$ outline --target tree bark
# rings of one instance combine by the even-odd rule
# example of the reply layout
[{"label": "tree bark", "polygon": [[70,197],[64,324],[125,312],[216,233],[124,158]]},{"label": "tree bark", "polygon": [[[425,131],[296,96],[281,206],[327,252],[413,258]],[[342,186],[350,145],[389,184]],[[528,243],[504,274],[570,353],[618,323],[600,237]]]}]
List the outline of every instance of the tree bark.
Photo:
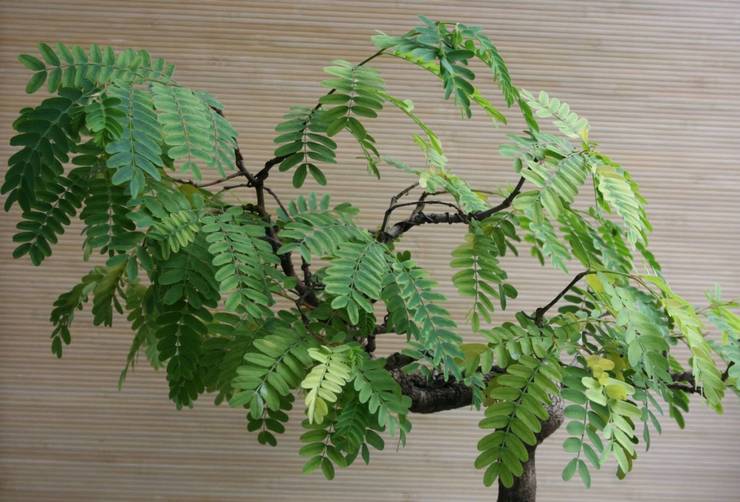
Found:
[{"label": "tree bark", "polygon": [[536,446],[528,447],[529,457],[528,461],[523,464],[523,474],[519,478],[515,478],[514,483],[511,487],[507,488],[503,486],[499,479],[497,502],[535,502],[536,498],[536,481],[535,456]]},{"label": "tree bark", "polygon": [[[387,358],[385,367],[398,383],[403,394],[411,398],[410,412],[428,414],[448,410],[471,406],[473,401],[473,394],[472,389],[463,383],[451,379],[447,381],[440,377],[428,380],[419,375],[403,373],[402,367],[415,359],[400,353],[395,353]],[[486,382],[496,374],[501,373],[502,369],[494,368],[490,373],[484,376]]]},{"label": "tree bark", "polygon": [[560,427],[564,420],[562,399],[558,397],[553,397],[553,402],[548,408],[549,418],[542,423],[542,430],[537,435],[537,444],[533,446],[528,447],[529,458],[523,465],[523,474],[519,478],[515,478],[514,483],[511,487],[506,487],[502,485],[500,479],[498,485],[498,495],[497,502],[536,502],[536,479],[535,458],[536,448],[540,444]]}]

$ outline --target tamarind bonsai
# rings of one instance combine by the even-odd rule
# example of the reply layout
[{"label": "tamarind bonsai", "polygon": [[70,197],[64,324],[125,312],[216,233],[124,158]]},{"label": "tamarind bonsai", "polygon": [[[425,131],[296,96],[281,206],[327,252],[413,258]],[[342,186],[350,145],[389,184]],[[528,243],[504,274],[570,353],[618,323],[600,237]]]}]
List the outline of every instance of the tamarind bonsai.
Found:
[{"label": "tamarind bonsai", "polygon": [[[320,469],[326,477],[385,446],[383,436],[396,436],[403,445],[411,428],[410,415],[466,407],[483,410],[476,463],[487,486],[498,480],[498,501],[534,501],[536,446],[567,420],[563,479],[577,475],[589,487],[590,473],[614,459],[620,478],[631,470],[641,441],[647,448],[664,410],[682,427],[690,393],[697,393],[719,413],[726,390],[739,390],[740,322],[733,303],[708,294],[708,306],[698,309],[671,290],[647,244],[650,226],[636,180],[591,141],[588,121],[543,91],[536,95],[514,86],[498,49],[478,27],[421,18],[423,23],[402,36],[375,35],[376,53],[356,64],[337,60],[326,68],[325,93],[311,106],[293,106],[275,128],[275,155],[259,169],[246,165],[222,105],[212,95],[176,83],[172,65],[141,50],[39,44],[40,58],[22,54],[18,60],[33,73],[25,90],[32,94],[45,85],[53,96],[20,112],[11,144],[20,148],[12,155],[2,188],[6,209],[21,207],[14,257],[29,256],[34,265],[40,265],[76,214],[84,222],[83,258],[101,254],[107,259],[54,301],[50,350],[61,358],[76,312],[92,301],[93,324],[110,326],[115,312],[126,315],[134,332],[121,383],[141,352],[155,368],[166,367],[169,396],[178,408],[190,406],[204,392],[245,410],[248,427],[260,443],[275,446],[297,397],[305,413],[302,455],[307,459],[304,472]],[[470,185],[448,167],[440,139],[415,112],[412,101],[391,95],[370,63],[380,57],[396,57],[427,70],[442,83],[444,98],[453,100],[465,118],[479,112],[504,125],[508,118],[474,86],[473,59],[488,67],[506,105],[522,114],[527,129],[511,136],[499,153],[512,159],[515,184],[491,194]],[[336,160],[336,135],[351,135],[375,177],[385,163],[413,181],[394,197],[376,229],[356,225],[357,208],[314,193],[285,202],[269,186],[269,178],[289,173],[296,189],[310,178],[324,186]],[[466,240],[450,253],[454,287],[470,300],[469,327],[483,342],[466,342],[431,278],[402,247],[402,236],[418,226],[444,223],[467,226]],[[517,296],[500,259],[523,248],[565,273],[578,270],[547,304],[502,323],[493,314]],[[386,157],[366,127],[386,107],[397,108],[420,129],[414,139],[427,161],[422,167]],[[406,349],[386,358],[375,356],[376,336],[400,336],[406,339]],[[573,206],[584,183],[593,183],[594,201],[586,210]],[[253,193],[253,202],[236,206],[223,195],[234,188]],[[280,209],[268,212],[268,197]]]}]

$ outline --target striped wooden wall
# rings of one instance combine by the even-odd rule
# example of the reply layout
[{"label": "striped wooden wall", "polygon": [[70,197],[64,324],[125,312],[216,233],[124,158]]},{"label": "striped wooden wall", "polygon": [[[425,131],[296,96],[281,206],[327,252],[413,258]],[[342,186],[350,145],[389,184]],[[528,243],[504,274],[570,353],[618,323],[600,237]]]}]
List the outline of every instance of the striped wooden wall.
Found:
[{"label": "striped wooden wall", "polygon": [[[257,166],[271,155],[272,128],[290,104],[311,104],[320,92],[321,68],[335,57],[358,62],[372,51],[368,38],[375,29],[400,33],[415,23],[416,14],[483,25],[506,56],[517,84],[532,90],[547,89],[591,120],[594,137],[613,157],[631,169],[644,190],[655,226],[653,248],[679,292],[700,303],[705,290],[720,282],[727,296],[740,296],[740,167],[740,5],[736,0],[502,1],[348,1],[128,0],[0,0],[0,158],[9,157],[10,124],[19,108],[34,101],[23,93],[26,73],[14,58],[40,41],[144,47],[175,62],[180,82],[210,90],[227,105],[226,112],[237,127],[249,166]],[[277,449],[261,448],[245,430],[240,411],[213,407],[206,398],[192,410],[178,412],[167,402],[164,376],[142,367],[131,375],[122,393],[115,386],[131,335],[122,321],[112,330],[91,329],[82,315],[72,345],[61,362],[50,355],[48,314],[52,300],[90,267],[80,259],[79,225],[69,230],[41,270],[10,258],[16,213],[0,218],[0,500],[110,500],[481,501],[495,498],[473,467],[479,414],[465,409],[416,418],[408,448],[376,455],[369,467],[354,466],[329,483],[319,475],[301,476],[297,447],[297,420]],[[657,501],[738,500],[740,489],[740,407],[733,396],[724,416],[715,416],[697,402],[683,433],[665,419],[665,430],[626,481],[616,481],[611,468],[596,475],[591,492],[559,478],[566,458],[559,447],[563,436],[550,438],[537,455],[541,501]],[[509,164],[497,158],[496,148],[506,131],[494,130],[482,116],[462,123],[451,105],[441,101],[439,86],[423,73],[389,59],[378,61],[394,94],[414,99],[418,110],[441,135],[453,168],[484,189],[516,180]],[[381,183],[367,176],[350,143],[331,173],[329,191],[338,199],[347,199],[362,207],[364,224],[376,225],[390,193],[410,182],[387,169]],[[457,317],[462,318],[466,305],[449,290],[448,253],[461,234],[459,228],[421,227],[404,240],[443,283]],[[524,258],[507,263],[523,297],[515,307],[531,309],[556,293],[568,278],[538,268]],[[385,154],[413,160],[409,125],[391,113],[372,128]],[[273,187],[289,195],[289,179],[276,173]],[[382,350],[393,350],[399,344],[382,340]]]}]

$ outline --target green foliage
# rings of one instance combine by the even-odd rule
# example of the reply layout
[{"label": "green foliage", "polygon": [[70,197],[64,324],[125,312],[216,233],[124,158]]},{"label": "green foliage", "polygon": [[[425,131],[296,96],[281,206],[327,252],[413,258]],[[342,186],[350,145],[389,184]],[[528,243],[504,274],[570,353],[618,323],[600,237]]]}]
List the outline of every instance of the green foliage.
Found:
[{"label": "green foliage", "polygon": [[94,288],[100,275],[99,271],[95,270],[83,277],[80,283],[76,285],[70,290],[62,294],[55,300],[50,317],[50,321],[54,326],[51,336],[52,341],[51,346],[51,350],[57,357],[61,357],[63,353],[63,345],[68,345],[71,341],[70,327],[74,319],[75,311],[82,309],[87,300],[89,295]]},{"label": "green foliage", "polygon": [[[319,103],[327,107],[321,117],[326,123],[325,133],[331,137],[344,129],[348,130],[357,141],[368,163],[368,170],[379,178],[377,165],[379,158],[379,153],[375,145],[375,141],[358,118],[376,118],[383,105],[384,83],[377,71],[366,66],[353,65],[344,60],[335,60],[331,66],[324,67],[324,71],[334,78],[322,81],[321,86],[335,90],[320,98]],[[322,184],[319,177],[311,171],[313,176]]]},{"label": "green foliage", "polygon": [[353,361],[353,348],[347,345],[341,345],[333,348],[324,346],[317,348],[312,348],[307,351],[310,357],[318,362],[299,385],[306,390],[305,401],[309,423],[322,423],[329,412],[329,403],[335,403],[344,386],[351,380]]},{"label": "green foliage", "polygon": [[281,283],[283,276],[276,267],[280,260],[272,252],[270,244],[263,239],[265,232],[264,225],[244,217],[240,208],[234,207],[218,216],[203,217],[203,231],[208,235],[209,251],[213,256],[213,265],[218,269],[215,275],[221,294],[225,296],[225,306],[227,310],[245,312],[254,318],[262,318],[270,315],[270,308],[273,304],[272,292],[275,288],[275,283]]},{"label": "green foliage", "polygon": [[526,168],[522,170],[521,175],[540,189],[538,202],[547,212],[551,218],[557,219],[565,207],[569,206],[574,200],[580,187],[586,181],[587,169],[583,158],[577,155],[569,155],[561,158],[555,163],[529,161]]},{"label": "green foliage", "polygon": [[364,462],[368,465],[370,458],[370,447],[379,450],[384,450],[385,442],[379,433],[383,431],[382,426],[377,423],[377,419],[370,411],[366,405],[362,404],[352,392],[346,392],[334,426],[334,432],[332,440],[342,452],[346,452],[344,458],[346,465],[352,464],[359,453],[362,457]]},{"label": "green foliage", "polygon": [[548,354],[543,360],[528,356],[521,357],[518,362],[509,366],[505,373],[494,378],[490,387],[489,396],[493,403],[486,408],[485,417],[480,423],[482,429],[497,429],[481,439],[478,444],[479,455],[474,463],[477,469],[486,468],[484,475],[484,484],[489,487],[498,477],[504,487],[512,487],[515,478],[523,473],[523,464],[529,457],[527,446],[534,446],[538,443],[536,435],[541,429],[541,422],[548,417],[547,405],[552,401],[549,396],[559,394],[558,384],[561,378],[559,363],[553,356]]},{"label": "green foliage", "polygon": [[548,258],[553,265],[564,272],[568,272],[567,263],[571,258],[568,248],[564,246],[550,221],[544,214],[542,207],[535,202],[540,196],[535,192],[529,192],[519,196],[514,204],[516,209],[523,210],[523,214],[519,215],[520,227],[530,233],[524,238],[533,244],[532,254],[537,256],[541,263],[544,263],[544,258]]},{"label": "green foliage", "polygon": [[277,157],[283,158],[279,166],[280,171],[285,171],[298,166],[293,175],[293,186],[297,188],[302,186],[308,172],[321,185],[326,185],[326,177],[315,162],[321,162],[331,164],[336,164],[335,152],[337,145],[327,134],[327,123],[325,111],[315,108],[300,107],[296,106],[283,116],[285,120],[274,129],[281,134],[274,139],[275,143],[281,145],[274,151]]},{"label": "green foliage", "polygon": [[595,289],[595,300],[606,308],[615,319],[613,329],[620,331],[619,340],[624,348],[629,365],[636,370],[644,372],[647,378],[667,384],[672,382],[669,365],[664,355],[669,348],[669,323],[659,304],[654,298],[638,289],[625,283],[617,276],[600,275],[589,278],[590,283]]},{"label": "green foliage", "polygon": [[47,81],[49,92],[56,92],[61,87],[80,87],[90,82],[100,87],[113,83],[128,85],[148,81],[158,81],[167,82],[174,71],[174,66],[159,58],[153,60],[147,51],[127,49],[116,54],[111,46],[102,47],[92,44],[88,52],[78,46],[68,46],[58,42],[54,48],[41,42],[38,47],[44,61],[30,55],[21,55],[18,59],[27,68],[34,72],[26,87],[26,92],[30,94],[39,89]]},{"label": "green foliage", "polygon": [[420,186],[430,193],[441,191],[449,193],[457,202],[460,212],[469,213],[481,211],[488,209],[483,196],[472,189],[466,181],[450,172],[446,166],[447,160],[438,144],[434,142],[434,138],[427,141],[417,136],[415,140],[425,154],[429,170],[418,173]]},{"label": "green foliage", "polygon": [[196,215],[190,210],[186,209],[182,209],[169,214],[160,221],[156,223],[150,236],[154,239],[163,241],[163,248],[175,253],[192,242],[195,238],[199,229]]},{"label": "green foliage", "polygon": [[577,469],[581,479],[586,486],[590,488],[591,478],[588,466],[584,459],[588,460],[593,468],[600,469],[603,463],[601,459],[605,452],[604,445],[601,435],[608,418],[608,410],[603,405],[590,401],[585,393],[587,389],[583,383],[583,378],[588,378],[588,374],[584,369],[576,367],[570,367],[565,369],[563,381],[564,387],[562,395],[565,400],[570,403],[565,406],[564,414],[568,422],[566,428],[569,436],[562,445],[567,453],[575,453],[575,458],[568,462],[563,471],[562,478],[567,481],[571,479]]},{"label": "green foliage", "polygon": [[436,134],[414,111],[414,104],[412,100],[408,99],[399,99],[385,92],[379,94],[385,99],[385,100],[393,105],[406,115],[409,118],[424,132],[427,137],[427,142],[432,149],[441,155],[442,153],[442,147],[440,139]]},{"label": "green foliage", "polygon": [[356,243],[346,242],[338,248],[334,258],[327,269],[324,281],[326,292],[334,297],[331,303],[333,309],[344,309],[348,314],[350,322],[354,324],[358,322],[361,310],[372,315],[374,311],[373,302],[380,299],[383,280],[387,269],[384,247],[376,242],[364,243]]},{"label": "green foliage", "polygon": [[165,305],[160,309],[156,321],[158,327],[156,335],[159,340],[157,347],[161,361],[167,361],[167,376],[170,388],[169,396],[175,403],[178,409],[184,406],[191,406],[193,402],[203,390],[203,382],[199,373],[199,361],[201,350],[202,340],[207,334],[206,323],[211,320],[211,315],[208,310],[203,307],[198,307],[181,300],[171,304]]},{"label": "green foliage", "polygon": [[493,358],[501,367],[505,367],[523,357],[532,357],[543,358],[553,350],[555,334],[551,332],[549,327],[538,326],[521,311],[516,316],[517,323],[507,322],[488,330],[482,332],[485,337],[491,350]]},{"label": "green foliage", "polygon": [[640,243],[644,244],[647,240],[647,235],[651,228],[644,209],[645,201],[637,189],[636,185],[625,171],[611,161],[595,166],[595,171],[598,192],[601,197],[601,203],[614,211],[623,219],[628,240],[633,243]]},{"label": "green foliage", "polygon": [[199,237],[187,247],[163,261],[155,272],[154,279],[157,286],[157,311],[155,316],[157,327],[158,349],[161,361],[167,361],[167,375],[170,386],[170,397],[178,407],[189,406],[205,388],[199,365],[203,341],[208,333],[207,324],[212,320],[212,313],[207,309],[216,307],[219,297],[218,289],[210,262],[210,256],[203,238]]},{"label": "green foliage", "polygon": [[47,183],[54,184],[63,172],[63,164],[69,161],[69,156],[78,142],[83,106],[88,98],[88,94],[75,89],[62,88],[57,96],[45,100],[36,108],[24,108],[12,126],[19,133],[11,138],[10,145],[23,147],[10,157],[4,183],[0,191],[4,194],[8,194],[5,203],[6,212],[16,201],[24,211],[29,211],[36,200],[38,193],[42,191]]},{"label": "green foliage", "polygon": [[[408,412],[465,405],[486,409],[476,467],[484,470],[484,483],[511,487],[540,440],[549,435],[548,410],[564,400],[567,434],[563,477],[591,485],[591,471],[615,460],[619,478],[631,471],[641,439],[648,450],[664,410],[683,429],[691,393],[698,393],[719,413],[728,388],[740,394],[740,319],[737,302],[720,300],[719,291],[708,296],[708,307],[697,308],[671,290],[647,241],[651,229],[639,187],[628,171],[599,150],[590,139],[589,123],[556,97],[517,90],[498,49],[477,27],[422,18],[422,25],[399,37],[379,34],[373,40],[381,50],[358,65],[339,60],[326,68],[325,93],[313,107],[291,107],[277,129],[275,156],[260,170],[245,162],[222,104],[209,94],[180,86],[171,78],[174,67],[141,51],[39,45],[41,58],[23,54],[18,61],[32,72],[26,89],[31,94],[46,84],[53,96],[19,112],[10,144],[19,149],[10,157],[3,187],[6,211],[20,206],[14,255],[40,265],[76,216],[83,222],[83,259],[99,253],[106,258],[53,303],[51,349],[59,358],[70,341],[74,316],[90,302],[93,325],[110,327],[116,314],[125,314],[134,334],[118,385],[143,355],[154,368],[166,367],[170,397],[178,408],[190,406],[203,392],[246,410],[246,425],[260,444],[274,446],[286,428],[296,395],[303,393],[306,414],[299,455],[306,458],[304,473],[319,469],[328,480],[359,457],[368,464],[371,450],[384,450],[386,432],[403,446],[411,429]],[[476,61],[489,70],[508,107],[518,104],[527,128],[498,149],[521,178],[515,185],[484,193],[449,167],[440,139],[414,109],[413,101],[389,95],[378,71],[366,65],[386,53],[413,63],[441,79],[444,94],[469,118],[475,103],[498,125],[507,119],[474,84]],[[357,224],[358,209],[348,203],[332,204],[328,195],[300,194],[284,206],[269,178],[291,169],[293,185],[300,188],[309,174],[321,185],[327,184],[327,165],[336,163],[336,134],[347,129],[357,142],[371,172],[378,175],[379,152],[365,120],[375,118],[388,102],[420,129],[414,140],[425,156],[423,169],[384,156],[385,162],[419,181],[393,196],[383,224],[370,231]],[[419,224],[465,223],[468,234],[452,252],[453,286],[472,302],[469,320],[484,342],[465,343],[436,283],[396,241]],[[520,241],[530,246],[533,257],[564,272],[580,264],[581,272],[535,311],[497,320],[495,302],[504,311],[517,294],[506,272],[507,254],[517,256]],[[387,358],[376,356],[376,338],[403,334],[405,348]],[[576,198],[588,182],[594,187],[591,207]],[[214,169],[222,178],[199,184],[204,168]],[[231,196],[238,187],[254,193],[254,199]],[[536,118],[552,119],[554,130],[541,129]],[[680,343],[689,349],[687,362],[675,354]],[[196,181],[174,178],[170,173],[192,175]]]},{"label": "green foliage", "polygon": [[263,321],[255,321],[242,318],[236,314],[224,312],[215,312],[212,320],[208,325],[208,339],[204,342],[202,360],[205,381],[207,390],[216,393],[214,403],[219,404],[230,399],[233,395],[232,382],[236,375],[236,369],[242,365],[244,355],[251,349],[255,339],[267,334],[266,329],[271,320]]},{"label": "green foliage", "polygon": [[715,408],[718,412],[722,411],[722,400],[725,390],[725,384],[720,370],[713,359],[711,346],[702,333],[703,325],[693,306],[683,299],[665,290],[666,296],[661,303],[680,333],[691,352],[692,371],[697,383],[701,387],[703,396],[711,407]]},{"label": "green foliage", "polygon": [[310,473],[319,468],[326,479],[331,481],[335,476],[335,465],[342,467],[347,466],[347,459],[342,454],[340,450],[334,442],[335,434],[336,420],[333,413],[328,419],[319,423],[311,423],[308,419],[303,421],[302,425],[307,431],[301,437],[301,441],[306,443],[298,452],[300,456],[309,457],[303,468],[303,472],[306,474]]},{"label": "green foliage", "polygon": [[470,225],[466,238],[466,242],[452,252],[453,259],[451,263],[452,268],[462,268],[452,278],[452,282],[461,294],[473,298],[473,306],[469,316],[472,326],[475,331],[479,330],[482,317],[485,322],[490,323],[495,309],[492,298],[500,300],[502,310],[506,308],[507,297],[516,298],[516,290],[504,282],[507,278],[507,274],[501,267],[498,260],[500,249],[493,238],[486,231],[485,226],[473,220]]},{"label": "green foliage", "polygon": [[284,317],[268,321],[263,330],[267,335],[252,341],[253,348],[243,356],[242,364],[236,369],[236,376],[233,381],[234,394],[230,401],[230,406],[243,406],[249,410],[248,419],[259,419],[265,412],[286,410],[286,401],[293,390],[299,387],[312,361],[307,350],[317,344],[294,319]]},{"label": "green foliage", "polygon": [[[370,447],[382,451],[385,447],[385,442],[380,434],[385,428],[377,423],[377,417],[358,398],[358,394],[350,387],[346,387],[343,393],[322,423],[313,423],[305,419],[302,425],[307,431],[300,437],[304,445],[298,453],[308,458],[303,470],[308,473],[320,468],[326,479],[332,479],[335,474],[335,467],[348,467],[360,454],[366,465],[370,460]],[[400,423],[402,439],[409,428],[409,423],[402,417]]]},{"label": "green foliage", "polygon": [[91,174],[91,170],[86,167],[78,167],[71,171],[65,176],[60,176],[53,182],[47,184],[37,194],[36,199],[31,205],[31,209],[23,213],[22,219],[15,227],[20,231],[13,236],[14,242],[20,243],[13,253],[16,259],[28,253],[34,265],[40,265],[43,260],[52,254],[51,244],[56,244],[59,235],[63,234],[66,226],[70,224],[72,219],[76,214],[88,192]]},{"label": "green foliage", "polygon": [[588,121],[571,110],[568,104],[556,98],[550,96],[545,91],[541,91],[536,98],[528,91],[522,90],[521,93],[536,116],[544,118],[552,118],[555,125],[566,136],[573,139],[581,139],[585,141],[588,139],[589,127]]},{"label": "green foliage", "polygon": [[370,238],[369,234],[355,225],[351,220],[356,212],[349,204],[342,204],[330,210],[330,199],[328,194],[318,199],[313,191],[307,198],[301,196],[289,206],[292,213],[282,215],[284,220],[288,220],[280,231],[279,236],[283,244],[278,250],[278,254],[297,252],[303,260],[310,263],[314,257],[332,256],[342,243],[348,241],[368,242]]},{"label": "green foliage", "polygon": [[139,228],[144,229],[148,227],[147,238],[149,242],[151,252],[155,246],[158,256],[164,259],[186,247],[194,241],[200,230],[200,212],[202,208],[200,199],[196,197],[189,199],[181,191],[157,184],[157,196],[146,195],[140,199],[142,212],[129,213],[129,217],[135,219]]},{"label": "green foliage", "polygon": [[[461,110],[464,116],[471,117],[470,107],[472,96],[476,91],[472,83],[475,78],[474,72],[468,68],[468,61],[476,56],[476,52],[471,45],[464,46],[461,34],[456,25],[450,33],[444,23],[436,23],[422,16],[421,19],[424,24],[401,37],[390,37],[384,34],[374,37],[374,41],[378,47],[393,50],[394,54],[400,57],[414,61],[437,75],[442,80],[445,100],[452,97]],[[496,51],[491,43],[488,49]],[[507,71],[503,77],[509,76]],[[505,79],[507,84],[511,85],[509,81]]]},{"label": "green foliage", "polygon": [[[606,440],[605,451],[612,454],[616,460],[620,470],[623,475],[631,471],[633,460],[636,456],[635,447],[637,440],[633,422],[641,417],[641,411],[637,406],[625,399],[634,392],[634,388],[622,381],[609,377],[596,379],[589,377],[585,377],[582,382],[586,388],[585,394],[591,402],[607,407],[608,413],[608,420],[603,430],[603,434]],[[563,444],[566,449],[569,445]]]},{"label": "green foliage", "polygon": [[130,248],[138,242],[142,236],[141,232],[136,232],[134,222],[129,218],[128,197],[122,187],[116,186],[111,183],[110,173],[106,171],[99,171],[89,182],[87,195],[84,200],[80,218],[85,224],[83,231],[85,238],[83,245],[85,258],[89,257],[95,249],[99,249],[101,253],[106,253],[112,255]]},{"label": "green foliage", "polygon": [[[209,148],[206,151],[208,156],[204,162],[211,168],[216,169],[220,176],[226,176],[226,171],[234,171],[234,153],[237,147],[236,138],[238,133],[233,127],[223,116],[219,111],[222,107],[219,103],[203,93],[197,93],[208,105],[208,115],[207,119],[210,123],[208,141]],[[214,109],[217,105],[218,109]]]},{"label": "green foliage", "polygon": [[[434,367],[440,367],[446,378],[450,373],[457,378],[461,375],[461,370],[455,360],[464,356],[460,348],[461,336],[453,331],[457,326],[446,309],[438,304],[446,298],[434,290],[436,283],[428,277],[425,271],[419,267],[407,256],[399,256],[392,264],[392,280],[395,286],[396,294],[384,296],[384,300],[390,312],[408,311],[407,332],[414,342],[406,353],[420,360],[428,359]],[[423,370],[422,366],[412,365],[412,368]]]},{"label": "green foliage", "polygon": [[365,404],[372,415],[376,415],[377,424],[383,428],[387,428],[392,435],[402,427],[401,423],[411,404],[410,398],[403,395],[398,384],[384,367],[385,360],[380,359],[372,360],[364,356],[355,371],[354,387],[357,392],[357,398],[360,403]]},{"label": "green foliage", "polygon": [[131,328],[135,334],[126,358],[126,362],[119,378],[119,390],[121,389],[129,370],[134,368],[139,355],[143,350],[150,365],[156,369],[162,367],[157,348],[156,325],[154,318],[147,310],[146,297],[151,293],[152,289],[139,283],[130,284],[126,290],[126,303],[125,307],[128,312],[127,320],[131,322]]},{"label": "green foliage", "polygon": [[335,60],[332,65],[324,68],[325,72],[335,78],[323,81],[321,86],[337,90],[320,98],[319,102],[327,107],[323,117],[327,122],[327,134],[331,137],[346,127],[355,137],[359,139],[368,135],[356,117],[376,118],[378,111],[382,109],[382,99],[378,96],[384,89],[383,82],[376,71],[366,66],[358,66],[342,60]]},{"label": "green foliage", "polygon": [[96,144],[102,145],[118,138],[123,134],[126,115],[120,106],[121,100],[106,93],[101,93],[92,98],[84,108],[85,118],[85,125],[94,139]]},{"label": "green foliage", "polygon": [[132,87],[121,88],[111,87],[108,92],[119,101],[118,109],[124,114],[123,123],[123,131],[118,139],[107,144],[105,153],[109,154],[107,161],[108,167],[116,171],[111,180],[114,185],[127,185],[132,197],[135,197],[143,192],[146,182],[146,176],[156,180],[161,179],[160,169],[163,165],[161,157],[162,151],[160,144],[161,134],[151,97],[149,93]]},{"label": "green foliage", "polygon": [[468,119],[471,115],[470,104],[476,102],[495,122],[506,123],[504,115],[491,104],[489,100],[482,96],[472,83],[476,74],[467,66],[470,59],[477,58],[490,68],[494,80],[500,88],[508,107],[517,101],[523,109],[527,106],[519,97],[519,92],[513,84],[507,67],[501,55],[491,41],[478,27],[454,23],[448,31],[448,24],[443,22],[434,22],[420,15],[424,24],[400,37],[393,37],[381,33],[372,38],[377,47],[389,51],[394,55],[411,62],[431,72],[442,80],[445,100],[452,96],[463,114]]},{"label": "green foliage", "polygon": [[[218,145],[218,135],[213,129],[214,118],[208,105],[190,89],[154,83],[152,87],[153,101],[161,129],[164,142],[167,147],[167,156],[175,161],[175,166],[185,173],[192,173],[193,177],[199,180],[202,176],[201,165],[209,165],[214,163],[214,159],[219,155],[215,149]],[[220,170],[223,177],[223,166]]]},{"label": "green foliage", "polygon": [[285,425],[289,420],[288,412],[292,409],[294,399],[292,394],[280,397],[280,409],[273,410],[269,408],[265,408],[262,416],[258,418],[254,418],[251,414],[247,414],[247,430],[251,432],[259,431],[257,437],[258,442],[263,445],[277,446],[277,439],[275,434],[281,434],[285,432]]},{"label": "green foliage", "polygon": [[477,57],[490,68],[493,78],[500,88],[507,105],[510,106],[519,99],[519,92],[513,84],[507,67],[503,58],[491,40],[482,31],[480,27],[474,26],[468,26],[457,22],[456,28],[461,36],[465,39],[464,45],[469,49],[474,48]]}]

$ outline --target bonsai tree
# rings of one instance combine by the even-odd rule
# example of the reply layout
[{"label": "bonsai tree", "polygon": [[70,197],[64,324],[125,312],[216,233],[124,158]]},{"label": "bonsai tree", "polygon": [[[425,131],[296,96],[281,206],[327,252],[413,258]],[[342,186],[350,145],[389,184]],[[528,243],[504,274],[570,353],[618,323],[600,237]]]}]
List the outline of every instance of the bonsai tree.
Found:
[{"label": "bonsai tree", "polygon": [[[53,303],[51,352],[61,358],[77,311],[90,302],[94,325],[111,325],[115,312],[127,316],[134,334],[121,382],[141,354],[156,368],[164,368],[175,407],[189,407],[204,392],[245,411],[248,428],[260,443],[275,446],[293,405],[305,411],[302,455],[307,473],[318,469],[329,479],[361,457],[365,464],[390,436],[405,444],[413,415],[469,406],[482,412],[476,464],[486,486],[498,481],[498,501],[534,501],[536,446],[567,421],[563,478],[578,476],[589,487],[592,471],[615,462],[619,478],[631,471],[639,449],[648,447],[664,411],[682,427],[692,392],[720,413],[727,390],[739,391],[740,323],[734,304],[710,293],[707,306],[697,309],[671,289],[648,245],[650,226],[636,180],[592,141],[588,121],[545,92],[533,94],[515,86],[496,46],[476,27],[421,18],[422,24],[401,36],[375,35],[376,52],[360,63],[336,61],[326,68],[325,94],[309,106],[293,106],[275,128],[275,154],[260,169],[245,164],[222,105],[207,92],[183,87],[173,79],[173,66],[140,50],[39,44],[40,57],[22,54],[18,60],[33,73],[25,90],[32,94],[45,85],[53,96],[20,111],[11,144],[20,148],[10,159],[3,187],[6,209],[21,207],[14,256],[40,265],[76,214],[84,224],[83,258],[106,257]],[[416,115],[412,101],[391,95],[370,63],[381,56],[400,58],[440,79],[444,98],[454,100],[463,118],[479,112],[504,125],[508,118],[474,86],[473,60],[488,68],[508,107],[523,115],[527,129],[512,134],[499,152],[512,160],[514,185],[491,193],[470,185],[448,166],[440,138]],[[320,186],[328,183],[340,135],[354,138],[372,176],[380,176],[381,164],[399,169],[391,175],[409,178],[409,186],[393,196],[383,218],[374,229],[356,225],[357,208],[315,193],[287,199],[269,187],[271,177],[290,175],[296,189],[310,176]],[[434,281],[403,246],[403,236],[419,225],[454,224],[467,227],[466,238],[451,252],[452,284],[470,300],[469,326],[456,326]],[[500,314],[517,295],[500,258],[524,250],[566,274],[562,289],[536,311]],[[425,166],[386,157],[367,127],[388,107],[400,110],[419,128],[414,140],[425,156]],[[377,336],[405,337],[407,348],[386,358],[375,355]],[[253,200],[237,206],[223,196],[230,190],[244,190]],[[593,201],[573,205],[583,184],[593,184]]]}]

